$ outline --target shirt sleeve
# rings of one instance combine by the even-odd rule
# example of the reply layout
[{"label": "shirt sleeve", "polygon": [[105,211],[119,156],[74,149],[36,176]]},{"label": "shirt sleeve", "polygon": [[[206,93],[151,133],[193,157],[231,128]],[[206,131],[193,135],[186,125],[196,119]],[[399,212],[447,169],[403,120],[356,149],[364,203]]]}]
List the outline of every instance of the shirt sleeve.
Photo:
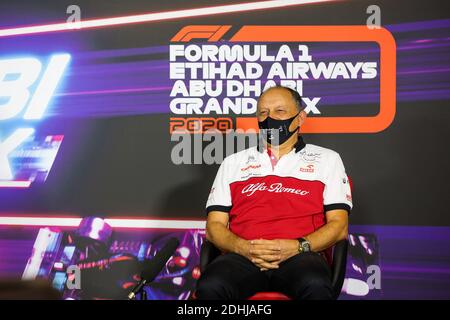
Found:
[{"label": "shirt sleeve", "polygon": [[206,212],[207,214],[212,211],[220,211],[228,213],[231,211],[232,206],[232,202],[230,189],[229,180],[227,176],[227,165],[225,159],[220,166],[212,186],[206,205]]},{"label": "shirt sleeve", "polygon": [[325,212],[332,210],[341,209],[347,210],[348,213],[350,213],[353,206],[352,201],[351,188],[349,179],[347,175],[342,161],[340,156],[336,153],[331,163],[327,176],[325,180],[325,185],[323,197],[324,199],[324,208]]}]

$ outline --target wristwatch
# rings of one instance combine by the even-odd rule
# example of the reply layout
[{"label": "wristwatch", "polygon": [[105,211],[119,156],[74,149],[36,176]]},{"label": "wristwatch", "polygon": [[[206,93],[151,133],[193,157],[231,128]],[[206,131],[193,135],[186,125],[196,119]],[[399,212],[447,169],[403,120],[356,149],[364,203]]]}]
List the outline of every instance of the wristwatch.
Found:
[{"label": "wristwatch", "polygon": [[300,241],[299,242],[299,253],[308,252],[310,252],[310,242],[307,240],[303,238],[300,238],[296,240]]}]

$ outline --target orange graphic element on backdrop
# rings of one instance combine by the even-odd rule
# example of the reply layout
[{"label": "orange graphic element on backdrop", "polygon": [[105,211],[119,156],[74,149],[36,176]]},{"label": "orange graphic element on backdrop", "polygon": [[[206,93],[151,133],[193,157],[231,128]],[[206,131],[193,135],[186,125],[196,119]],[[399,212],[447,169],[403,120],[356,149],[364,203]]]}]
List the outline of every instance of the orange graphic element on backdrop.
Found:
[{"label": "orange graphic element on backdrop", "polygon": [[[231,37],[230,42],[340,42],[376,42],[380,48],[380,103],[379,112],[376,116],[334,117],[309,117],[302,127],[302,133],[372,133],[379,132],[389,127],[395,117],[396,109],[396,43],[391,33],[384,28],[370,29],[365,26],[243,26],[238,32]],[[218,41],[229,30],[231,26],[186,26],[171,39],[172,42],[180,41],[186,42],[194,38],[205,38],[209,41]],[[249,129],[258,130],[257,122],[255,117],[236,117],[236,128],[245,130]]]}]

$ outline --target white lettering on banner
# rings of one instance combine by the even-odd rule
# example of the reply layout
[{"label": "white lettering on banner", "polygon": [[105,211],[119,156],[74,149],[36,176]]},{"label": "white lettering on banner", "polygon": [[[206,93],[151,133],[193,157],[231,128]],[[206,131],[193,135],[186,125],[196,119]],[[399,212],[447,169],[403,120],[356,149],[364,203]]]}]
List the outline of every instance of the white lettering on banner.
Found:
[{"label": "white lettering on banner", "polygon": [[310,192],[305,190],[292,188],[284,187],[282,183],[274,183],[269,186],[267,186],[263,181],[262,183],[250,184],[249,184],[243,188],[241,192],[242,194],[246,194],[246,196],[250,196],[254,194],[255,192],[260,191],[264,191],[278,193],[289,193],[304,196],[310,193]]},{"label": "white lettering on banner", "polygon": [[[288,87],[298,92],[302,98],[302,104],[305,113],[317,116],[315,120],[327,120],[327,113],[321,109],[323,105],[335,103],[333,93],[327,93],[323,96],[317,96],[321,91],[315,90],[308,95],[308,86],[318,84],[313,80],[338,82],[344,81],[367,80],[376,86],[379,74],[378,61],[354,61],[345,61],[345,57],[323,58],[322,50],[314,44],[272,42],[268,43],[252,43],[248,44],[229,43],[225,40],[217,44],[202,43],[190,44],[169,44],[169,75],[171,86],[168,105],[170,110],[169,129],[172,141],[180,141],[172,149],[172,160],[174,164],[187,163],[191,164],[212,163],[221,163],[225,154],[221,151],[212,153],[208,150],[224,149],[218,144],[208,144],[187,152],[180,152],[192,148],[190,144],[184,145],[184,136],[178,136],[182,131],[184,135],[193,135],[196,142],[196,137],[209,131],[214,131],[227,136],[231,134],[239,137],[238,130],[243,130],[242,134],[250,137],[250,129],[257,135],[259,131],[256,121],[249,118],[257,112],[258,99],[264,91],[277,85]],[[248,181],[247,177],[260,175],[256,170],[242,170],[241,181]],[[244,143],[245,148],[256,145]],[[191,154],[195,157],[194,161],[189,160]],[[237,146],[237,151],[245,150]],[[280,192],[275,188],[272,192]],[[258,136],[253,141],[262,137]],[[202,158],[207,153],[207,158]]]}]

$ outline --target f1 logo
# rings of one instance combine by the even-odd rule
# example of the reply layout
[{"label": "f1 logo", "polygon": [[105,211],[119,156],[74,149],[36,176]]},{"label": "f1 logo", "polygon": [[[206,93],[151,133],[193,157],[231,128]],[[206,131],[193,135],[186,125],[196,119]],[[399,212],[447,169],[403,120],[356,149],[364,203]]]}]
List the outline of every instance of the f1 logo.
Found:
[{"label": "f1 logo", "polygon": [[232,27],[230,25],[226,25],[222,26],[218,25],[205,25],[197,26],[187,26],[181,29],[171,40],[173,42],[188,42],[193,39],[208,39],[209,42],[218,41],[222,38],[221,37]]}]

